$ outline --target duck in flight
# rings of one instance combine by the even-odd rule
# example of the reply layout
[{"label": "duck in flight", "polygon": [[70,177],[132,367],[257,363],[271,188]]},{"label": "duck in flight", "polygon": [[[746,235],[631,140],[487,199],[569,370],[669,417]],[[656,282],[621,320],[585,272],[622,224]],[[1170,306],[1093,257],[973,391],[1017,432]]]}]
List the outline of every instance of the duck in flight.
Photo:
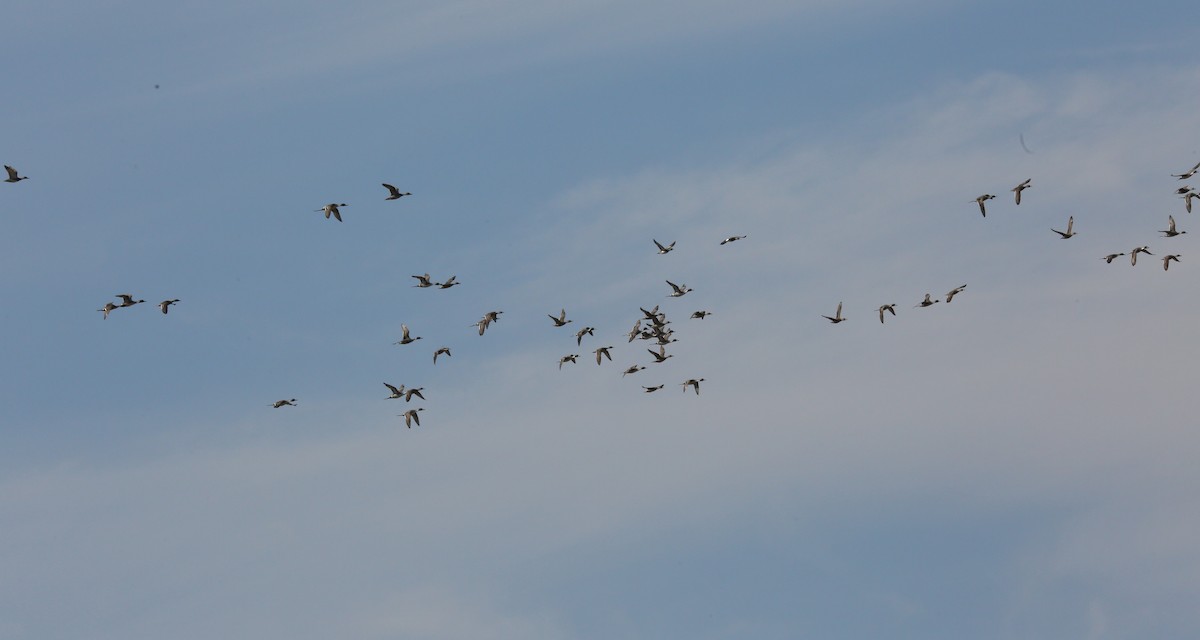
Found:
[{"label": "duck in flight", "polygon": [[293,399],[287,400],[288,399],[275,401],[272,405],[276,409],[280,408],[284,406],[296,406],[297,399]]},{"label": "duck in flight", "polygon": [[985,202],[990,199],[993,199],[997,196],[990,194],[983,194],[978,197],[974,200],[978,205],[980,210],[983,217],[986,217],[986,213]]},{"label": "duck in flight", "polygon": [[666,254],[673,250],[675,246],[676,242],[672,241],[669,245],[664,245],[660,243],[655,239],[651,239],[658,248],[658,254]]},{"label": "duck in flight", "polygon": [[410,333],[409,329],[406,324],[402,324],[402,336],[401,340],[392,344],[406,345],[423,338],[419,337],[410,337]]},{"label": "duck in flight", "polygon": [[334,204],[336,203],[325,204],[322,209],[314,210],[318,212],[324,212],[326,219],[330,219],[331,214],[337,221],[341,222],[342,220],[340,213],[339,207],[349,206],[345,203]]},{"label": "duck in flight", "polygon": [[555,327],[561,327],[563,326],[574,321],[566,319],[565,308],[560,311],[560,315],[557,317],[547,314],[548,316],[553,322]]},{"label": "duck in flight", "polygon": [[915,306],[914,308],[919,307],[927,307],[939,302],[941,300],[933,300],[930,293],[926,293],[924,298],[922,302]]},{"label": "duck in flight", "polygon": [[1021,195],[1023,190],[1031,187],[1031,177],[1010,190],[1014,192],[1015,200],[1015,205],[1020,205],[1021,201]]},{"label": "duck in flight", "polygon": [[846,318],[842,317],[842,302],[839,302],[834,317],[826,316],[821,316],[835,324],[842,322],[846,320]]},{"label": "duck in flight", "polygon": [[1059,234],[1062,239],[1068,239],[1076,235],[1073,231],[1073,216],[1070,216],[1068,222],[1067,228],[1065,232],[1052,229],[1051,230],[1055,233]]},{"label": "duck in flight", "polygon": [[1103,258],[1106,262],[1106,263],[1110,264],[1118,257],[1126,255],[1123,251],[1120,253],[1116,253],[1107,255]]},{"label": "duck in flight", "polygon": [[96,310],[103,313],[103,319],[106,320],[110,312],[120,307],[111,302],[108,302],[103,308]]},{"label": "duck in flight", "polygon": [[1173,216],[1169,215],[1169,228],[1166,230],[1160,230],[1160,233],[1164,234],[1164,237],[1173,237],[1187,233],[1186,231],[1177,231],[1175,222]]},{"label": "duck in flight", "polygon": [[167,314],[170,306],[181,301],[178,299],[168,299],[170,300],[165,300],[159,303],[160,311],[165,315]]},{"label": "duck in flight", "polygon": [[395,200],[405,196],[409,196],[413,195],[409,192],[401,192],[394,186],[386,183],[382,183],[382,186],[389,190],[390,195],[384,200]]},{"label": "duck in flight", "polygon": [[895,303],[891,303],[889,304],[884,304],[878,308],[879,319],[881,323],[884,323],[884,315],[885,311],[890,313],[895,317]]},{"label": "duck in flight", "polygon": [[734,242],[738,240],[747,238],[749,236],[743,235],[738,236],[731,236],[724,239],[718,244],[723,245]]},{"label": "duck in flight", "polygon": [[122,302],[118,307],[130,307],[140,303],[144,303],[146,300],[134,300],[130,294],[116,294],[114,297],[122,298]]},{"label": "duck in flight", "polygon": [[1164,271],[1169,270],[1169,265],[1171,261],[1179,262],[1179,258],[1181,257],[1181,254],[1173,254],[1167,255],[1163,258],[1163,265]]},{"label": "duck in flight", "polygon": [[702,382],[706,379],[701,378],[699,379],[688,379],[682,383],[683,390],[686,394],[687,386],[693,386],[696,395],[699,395],[700,382]]},{"label": "duck in flight", "polygon": [[415,408],[407,411],[403,414],[398,414],[398,417],[403,417],[405,420],[406,426],[411,429],[412,424],[415,423],[419,426],[420,424],[418,412],[423,411],[423,408]]},{"label": "duck in flight", "polygon": [[946,294],[945,302],[949,304],[955,296],[964,291],[967,285],[965,284],[951,290],[951,291]]},{"label": "duck in flight", "polygon": [[1171,173],[1172,177],[1176,177],[1181,180],[1188,179],[1195,175],[1200,169],[1200,162],[1199,162],[1189,170],[1181,174],[1172,174]]},{"label": "duck in flight", "polygon": [[434,352],[433,357],[433,362],[436,366],[437,359],[439,355],[445,355],[448,357],[452,356],[450,349],[447,347],[440,347]]},{"label": "duck in flight", "polygon": [[3,165],[9,177],[4,182],[14,183],[18,182],[22,180],[28,179],[28,176],[19,176],[17,170],[11,166],[7,165]]}]

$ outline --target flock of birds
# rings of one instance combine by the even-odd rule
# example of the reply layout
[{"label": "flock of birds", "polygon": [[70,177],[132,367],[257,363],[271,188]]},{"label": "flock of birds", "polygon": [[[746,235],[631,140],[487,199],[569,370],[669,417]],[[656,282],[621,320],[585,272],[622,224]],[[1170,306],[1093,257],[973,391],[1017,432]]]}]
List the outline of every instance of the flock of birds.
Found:
[{"label": "flock of birds", "polygon": [[[626,335],[628,344],[638,340],[650,342],[657,347],[645,349],[650,354],[649,365],[662,364],[674,356],[666,351],[677,339],[666,313],[656,305],[650,309],[639,307],[641,314]],[[424,387],[409,387],[382,382],[391,394],[384,399],[402,399],[407,403],[417,398],[425,401]],[[120,302],[108,302],[98,310],[105,320],[114,311],[147,302],[128,293],[114,295]],[[454,274],[440,282],[425,273],[411,276],[416,281],[415,288],[449,289],[460,284]],[[478,321],[468,326],[475,328],[482,337],[493,323],[498,323],[503,310],[487,311]],[[1143,244],[1125,252],[1112,253],[1101,258],[1110,264],[1118,257],[1129,255],[1131,265],[1136,266],[1138,254],[1155,255]],[[1200,198],[1200,192],[1185,184],[1174,191],[1183,200],[1186,212],[1191,212],[1193,199]],[[556,314],[547,314],[552,328],[561,328],[573,323],[564,307]],[[681,298],[694,290],[686,284],[665,280],[671,291],[665,297]],[[591,351],[598,366],[613,360],[611,345],[597,347]],[[342,222],[341,209],[347,203],[330,203],[315,211]],[[394,345],[406,346],[423,339],[412,334],[407,324],[401,324],[401,337]],[[576,347],[581,347],[585,337],[595,338],[596,326],[583,326],[574,333]],[[414,423],[420,425],[419,413],[425,408],[415,407],[399,415],[410,429]],[[1011,188],[1016,206],[1021,204],[1023,191],[1033,186],[1031,177]],[[1063,240],[1075,237],[1074,216],[1069,216],[1065,230],[1049,229]],[[1168,229],[1159,231],[1165,239],[1188,233],[1178,229],[1173,215],[1168,215]],[[689,387],[699,396],[702,377],[693,377],[678,383],[686,394]],[[888,303],[877,307],[878,320],[883,324],[887,314],[896,315],[897,303]],[[388,192],[385,201],[413,195],[387,183],[381,183]],[[839,302],[833,316],[821,315],[834,325],[848,320],[843,314],[843,304]],[[983,217],[987,216],[986,202],[997,197],[993,194],[985,193],[974,199]],[[28,179],[11,166],[5,165],[8,183],[15,183]],[[651,239],[660,256],[675,251],[676,241],[667,244]],[[1187,180],[1200,173],[1200,161],[1184,173],[1170,175],[1180,180]],[[913,308],[926,308],[943,301],[927,293]],[[577,363],[580,353],[569,353],[558,359],[559,371],[564,365]],[[648,369],[646,365],[635,363],[622,370],[622,378]],[[450,347],[440,346],[433,351],[432,358],[436,366],[439,356],[452,357]],[[943,297],[947,304],[964,291],[967,284],[952,288]],[[171,306],[181,301],[170,297],[157,303],[162,314],[167,314]],[[1181,254],[1162,255],[1163,270],[1168,270],[1172,262],[1179,262]],[[278,400],[269,405],[277,409],[287,406],[297,406],[297,398]],[[665,389],[665,383],[641,386],[646,394]],[[722,246],[745,239],[747,235],[733,235],[719,241]],[[713,312],[706,310],[696,310],[688,318],[703,320]]]}]

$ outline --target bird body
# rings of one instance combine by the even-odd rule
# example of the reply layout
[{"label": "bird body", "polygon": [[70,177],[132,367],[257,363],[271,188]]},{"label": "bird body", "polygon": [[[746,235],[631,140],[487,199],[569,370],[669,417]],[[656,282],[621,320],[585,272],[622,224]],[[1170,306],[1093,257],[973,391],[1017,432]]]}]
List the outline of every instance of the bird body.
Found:
[{"label": "bird body", "polygon": [[435,283],[439,288],[443,289],[447,289],[462,283],[456,281],[456,276],[452,275],[450,278],[443,282],[439,283]]},{"label": "bird body", "polygon": [[923,301],[914,307],[928,307],[940,301],[938,300],[933,300],[930,293],[926,293]]},{"label": "bird body", "polygon": [[1122,253],[1116,253],[1107,255],[1103,259],[1107,262],[1105,263],[1111,264],[1115,258],[1126,255],[1123,251]]},{"label": "bird body", "polygon": [[734,242],[738,240],[747,238],[749,236],[743,235],[739,236],[731,236],[724,239],[718,244],[723,245]]},{"label": "bird body", "polygon": [[691,318],[696,319],[703,319],[710,315],[714,314],[710,311],[701,310],[694,312],[691,316]]},{"label": "bird body", "polygon": [[639,371],[645,369],[645,366],[633,365],[628,368],[622,373],[622,378],[626,375],[637,373]]},{"label": "bird body", "polygon": [[878,308],[879,319],[881,323],[884,323],[884,315],[885,311],[889,312],[895,317],[895,303],[891,303],[889,304],[884,304]]},{"label": "bird body", "polygon": [[552,315],[547,314],[553,322],[555,327],[560,327],[572,322],[572,320],[566,319],[565,308],[560,311],[560,315],[556,317]]},{"label": "bird body", "polygon": [[420,425],[419,416],[418,412],[423,411],[423,408],[414,408],[416,409],[411,409],[402,414],[399,414],[398,417],[404,417],[406,425],[410,430],[413,423]]},{"label": "bird body", "polygon": [[1067,228],[1065,232],[1052,229],[1051,230],[1055,233],[1059,234],[1062,239],[1068,239],[1076,235],[1073,231],[1073,216],[1070,216],[1068,222]]},{"label": "bird body", "polygon": [[673,250],[675,246],[676,242],[672,241],[669,245],[664,245],[660,243],[655,239],[651,239],[658,248],[658,254],[666,254]]},{"label": "bird body", "polygon": [[647,393],[651,393],[657,391],[661,389],[666,385],[661,385],[654,386],[643,386],[644,391]]},{"label": "bird body", "polygon": [[1171,261],[1179,262],[1179,258],[1181,257],[1181,254],[1171,254],[1163,257],[1163,265],[1164,271],[1169,270],[1169,265]]},{"label": "bird body", "polygon": [[1174,237],[1178,235],[1186,234],[1186,231],[1177,231],[1175,222],[1173,216],[1169,215],[1169,228],[1166,230],[1161,230],[1160,233],[1164,234],[1164,237]]},{"label": "bird body", "polygon": [[296,406],[297,399],[293,399],[287,400],[280,400],[276,401],[272,404],[273,408],[280,408],[284,406]]},{"label": "bird body", "polygon": [[401,385],[398,387],[392,385],[388,383],[384,382],[383,384],[391,391],[391,395],[384,399],[400,399],[404,397],[405,389],[405,385]]},{"label": "bird body", "polygon": [[435,284],[431,280],[429,272],[422,275],[412,275],[411,277],[418,280],[418,284],[412,286],[414,287],[421,288],[426,288],[431,287]]},{"label": "bird body", "polygon": [[1143,253],[1147,255],[1154,255],[1148,250],[1148,246],[1140,246],[1133,249],[1130,254],[1131,260],[1131,266],[1136,266],[1137,256],[1139,253]]},{"label": "bird body", "polygon": [[990,194],[983,194],[978,197],[974,200],[978,205],[980,210],[983,217],[986,217],[986,213],[985,202],[990,199],[993,199],[997,196]]},{"label": "bird body", "polygon": [[581,345],[582,337],[585,335],[594,336],[594,327],[585,326],[576,333],[577,342],[577,346]]},{"label": "bird body", "polygon": [[433,357],[433,362],[436,366],[437,359],[439,355],[444,355],[451,357],[452,355],[450,349],[447,347],[440,347],[434,352]]},{"label": "bird body", "polygon": [[394,186],[386,183],[382,183],[382,186],[388,189],[390,195],[384,200],[395,200],[400,198],[404,196],[409,196],[413,194],[406,192],[401,192]]},{"label": "bird body", "polygon": [[106,320],[110,312],[118,308],[119,306],[109,301],[103,308],[96,310],[103,313],[103,319]]},{"label": "bird body", "polygon": [[4,182],[14,183],[18,182],[22,180],[28,179],[28,176],[19,176],[16,169],[8,165],[3,165],[9,177]]},{"label": "bird body", "polygon": [[575,365],[580,354],[570,354],[560,358],[559,363],[559,369],[561,370],[563,364],[569,362]]},{"label": "bird body", "polygon": [[834,317],[826,316],[821,316],[835,324],[842,322],[846,320],[846,318],[842,317],[842,302],[839,302],[836,312]]},{"label": "bird body", "polygon": [[699,379],[688,379],[682,383],[683,390],[686,394],[687,386],[692,386],[696,394],[699,395],[700,382],[702,382],[706,379],[701,378]]},{"label": "bird body", "polygon": [[337,221],[341,222],[342,220],[340,213],[339,207],[349,206],[345,203],[331,203],[323,206],[323,208],[314,211],[320,212],[324,212],[326,219],[330,219],[331,214]]},{"label": "bird body", "polygon": [[955,296],[964,291],[967,285],[965,284],[960,286],[953,289],[946,294],[946,298],[945,302],[949,304]]},{"label": "bird body", "polygon": [[165,300],[159,303],[160,310],[164,315],[168,313],[168,310],[170,306],[180,301],[179,299],[168,299],[170,300]]},{"label": "bird body", "polygon": [[593,352],[596,357],[596,361],[597,365],[600,365],[602,361],[602,357],[607,357],[609,361],[613,360],[609,351],[609,350],[613,348],[612,346],[602,347],[597,349]]},{"label": "bird body", "polygon": [[681,297],[689,292],[693,290],[685,284],[678,285],[668,280],[664,281],[674,290],[668,297]]},{"label": "bird body", "polygon": [[122,301],[119,307],[130,307],[140,303],[144,303],[144,300],[134,300],[130,294],[116,294],[114,297],[122,298]]},{"label": "bird body", "polygon": [[1010,190],[1014,193],[1015,199],[1015,204],[1020,206],[1021,200],[1021,195],[1023,190],[1031,187],[1031,179],[1027,179]]},{"label": "bird body", "polygon": [[402,324],[402,336],[401,340],[393,343],[403,345],[409,344],[417,340],[421,339],[421,337],[411,337],[410,332],[406,324]]},{"label": "bird body", "polygon": [[1181,174],[1172,174],[1171,173],[1172,177],[1176,177],[1181,180],[1189,179],[1197,173],[1200,169],[1200,162],[1199,162],[1189,170]]}]

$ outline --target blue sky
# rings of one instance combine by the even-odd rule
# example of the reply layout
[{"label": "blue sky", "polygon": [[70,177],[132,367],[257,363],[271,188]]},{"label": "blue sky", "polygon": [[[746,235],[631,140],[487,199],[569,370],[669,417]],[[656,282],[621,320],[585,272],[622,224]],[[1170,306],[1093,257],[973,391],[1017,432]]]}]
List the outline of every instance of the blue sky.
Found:
[{"label": "blue sky", "polygon": [[[0,388],[0,638],[822,638],[1194,638],[1199,631],[1200,437],[1191,405],[1197,312],[1194,234],[1164,240],[1168,214],[1193,231],[1172,177],[1200,161],[1200,71],[1181,25],[1183,3],[1092,3],[1085,12],[1033,3],[506,1],[158,4],[132,0],[105,7],[17,2],[0,28],[6,94],[0,159],[31,179],[0,186],[3,384]],[[678,338],[661,366],[624,334],[655,303],[667,311]],[[382,382],[425,387],[421,426],[406,430]],[[124,291],[149,302],[102,318],[96,309]],[[1100,258],[1141,244],[1155,252],[1136,266]],[[413,289],[411,273],[462,281],[450,290]],[[505,313],[481,338],[470,325],[493,308]],[[953,304],[913,305],[967,283]],[[545,316],[565,307],[574,324],[556,330]],[[1029,177],[1033,185],[1017,208],[1008,189]],[[343,201],[343,224],[313,211]],[[596,367],[590,351],[611,344],[614,360]],[[875,308],[897,302],[897,316],[880,326]],[[402,322],[423,340],[396,347]],[[414,194],[388,203],[382,181]],[[681,381],[701,377],[702,394],[680,393]],[[994,192],[985,220],[972,199]],[[665,279],[695,290],[672,300]],[[433,366],[431,352],[444,344],[455,354]],[[825,322],[842,301],[847,323]],[[179,297],[168,317],[151,305]],[[1071,215],[1078,237],[1057,238]],[[678,244],[660,257],[650,239]],[[597,328],[577,347],[575,329]],[[1161,256],[1183,256],[1164,273]]]}]

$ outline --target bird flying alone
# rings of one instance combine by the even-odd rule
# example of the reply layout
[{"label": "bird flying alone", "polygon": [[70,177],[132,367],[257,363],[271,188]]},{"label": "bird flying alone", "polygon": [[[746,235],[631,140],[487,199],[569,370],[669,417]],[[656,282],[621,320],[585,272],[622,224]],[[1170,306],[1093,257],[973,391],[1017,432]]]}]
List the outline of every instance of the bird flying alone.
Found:
[{"label": "bird flying alone", "polygon": [[676,242],[672,241],[669,245],[664,245],[660,243],[655,239],[651,239],[658,248],[658,254],[666,254],[673,250],[675,246]]},{"label": "bird flying alone", "polygon": [[687,386],[692,386],[696,394],[699,395],[700,382],[702,382],[706,379],[701,378],[699,379],[688,379],[682,383],[683,390],[686,394]]},{"label": "bird flying alone", "polygon": [[734,242],[738,240],[747,238],[749,236],[743,235],[738,236],[731,236],[724,239],[718,244],[723,245]]},{"label": "bird flying alone", "polygon": [[423,411],[423,408],[415,408],[407,411],[403,414],[398,414],[398,417],[404,417],[406,426],[411,429],[412,424],[415,423],[419,426],[420,424],[418,412]]},{"label": "bird flying alone", "polygon": [[394,343],[402,345],[409,344],[417,340],[421,339],[421,337],[410,337],[410,332],[406,324],[402,324],[402,336],[401,340]]},{"label": "bird flying alone", "polygon": [[390,195],[384,200],[395,200],[405,196],[411,196],[411,192],[401,192],[394,186],[386,183],[382,183],[382,186],[388,190]]},{"label": "bird flying alone", "polygon": [[447,347],[440,347],[434,352],[433,357],[433,362],[436,366],[437,359],[439,355],[445,355],[448,357],[452,357],[451,350]]},{"label": "bird flying alone", "polygon": [[1015,201],[1015,205],[1020,205],[1021,201],[1021,195],[1023,190],[1031,187],[1031,178],[1027,179],[1010,190],[1014,193]]},{"label": "bird flying alone", "polygon": [[315,211],[320,212],[324,212],[326,219],[330,219],[331,214],[337,221],[341,222],[342,220],[340,213],[339,207],[349,206],[345,203],[330,203]]},{"label": "bird flying alone", "polygon": [[580,354],[571,354],[564,356],[559,360],[558,367],[561,370],[563,364],[569,362],[575,365]]},{"label": "bird flying alone", "polygon": [[1164,271],[1169,270],[1169,265],[1171,261],[1179,262],[1181,254],[1171,254],[1163,257],[1163,265]]},{"label": "bird flying alone", "polygon": [[681,297],[694,290],[685,284],[678,285],[668,280],[664,281],[674,290],[668,297]]},{"label": "bird flying alone", "polygon": [[276,409],[280,408],[284,406],[296,406],[297,400],[293,398],[289,400],[287,399],[275,401],[272,405]]},{"label": "bird flying alone", "polygon": [[3,165],[9,177],[4,182],[14,183],[18,182],[22,180],[28,179],[28,176],[19,176],[17,170],[11,166],[7,165]]},{"label": "bird flying alone", "polygon": [[165,315],[167,314],[170,306],[181,301],[178,299],[168,299],[170,300],[165,300],[159,303],[160,311]]},{"label": "bird flying alone", "polygon": [[1103,258],[1106,262],[1106,263],[1110,264],[1118,257],[1126,255],[1123,251],[1120,253],[1108,254]]},{"label": "bird flying alone", "polygon": [[885,311],[890,313],[895,317],[895,303],[891,303],[889,304],[884,304],[878,308],[879,319],[881,323],[884,323],[884,315]]},{"label": "bird flying alone", "polygon": [[955,296],[964,291],[967,285],[965,284],[960,286],[953,289],[946,294],[945,302],[949,304]]},{"label": "bird flying alone", "polygon": [[566,319],[565,308],[560,311],[559,317],[547,314],[548,316],[553,322],[555,327],[561,327],[574,321]]}]

